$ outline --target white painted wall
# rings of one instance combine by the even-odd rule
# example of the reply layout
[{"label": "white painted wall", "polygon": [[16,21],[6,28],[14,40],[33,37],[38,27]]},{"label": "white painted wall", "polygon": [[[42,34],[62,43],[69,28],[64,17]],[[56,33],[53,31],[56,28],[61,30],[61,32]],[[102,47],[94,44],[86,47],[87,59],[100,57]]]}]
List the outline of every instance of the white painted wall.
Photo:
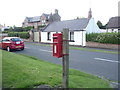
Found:
[{"label": "white painted wall", "polygon": [[119,30],[117,29],[107,29],[107,32],[119,32]]},{"label": "white painted wall", "polygon": [[53,34],[57,32],[51,32],[51,40],[48,40],[48,38],[47,33],[49,32],[41,32],[41,42],[48,43],[53,43]]},{"label": "white painted wall", "polygon": [[97,24],[95,23],[94,18],[91,18],[89,21],[89,22],[85,30],[86,30],[86,33],[101,33],[101,31]]},{"label": "white painted wall", "polygon": [[107,29],[101,29],[101,33],[106,33],[107,31]]},{"label": "white painted wall", "polygon": [[[70,45],[77,45],[86,46],[86,31],[75,31],[74,34],[74,42],[69,42]],[[51,40],[47,40],[47,33],[49,32],[41,32],[41,42],[48,43],[53,43],[53,34],[57,32],[51,32]],[[60,32],[59,31],[59,33],[60,33]]]},{"label": "white painted wall", "polygon": [[101,33],[105,33],[110,32],[108,33],[116,32],[120,32],[118,29],[112,29],[114,30],[110,29],[101,29]]},{"label": "white painted wall", "polygon": [[74,34],[74,42],[69,42],[70,45],[77,45],[86,46],[86,31],[75,31]]}]

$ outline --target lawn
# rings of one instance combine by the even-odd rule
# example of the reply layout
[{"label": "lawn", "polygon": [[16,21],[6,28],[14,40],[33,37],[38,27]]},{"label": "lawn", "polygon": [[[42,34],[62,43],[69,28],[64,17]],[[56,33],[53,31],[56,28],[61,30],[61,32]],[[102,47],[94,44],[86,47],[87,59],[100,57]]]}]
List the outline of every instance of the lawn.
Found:
[{"label": "lawn", "polygon": [[[2,51],[2,71],[3,69],[2,73],[3,77],[2,76],[3,82],[3,87],[6,88],[33,88],[40,85],[49,85],[52,89],[55,86],[62,86],[62,69],[61,65],[58,65],[46,62],[42,60],[37,59],[33,57],[22,55],[16,54],[14,53],[0,50],[0,52]],[[72,69],[70,69],[69,74],[69,88],[109,88],[111,87],[108,82],[101,79],[96,76],[95,76],[82,72]],[[1,59],[1,55],[0,57]]]}]

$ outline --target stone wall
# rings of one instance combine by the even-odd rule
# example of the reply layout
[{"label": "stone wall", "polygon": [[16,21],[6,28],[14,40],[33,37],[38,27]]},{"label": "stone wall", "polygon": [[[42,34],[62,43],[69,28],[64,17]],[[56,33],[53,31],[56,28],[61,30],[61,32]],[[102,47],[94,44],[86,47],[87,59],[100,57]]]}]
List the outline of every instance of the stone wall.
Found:
[{"label": "stone wall", "polygon": [[87,42],[86,45],[88,47],[99,48],[112,49],[117,49],[115,50],[119,49],[120,45],[116,44],[106,44],[94,42]]}]

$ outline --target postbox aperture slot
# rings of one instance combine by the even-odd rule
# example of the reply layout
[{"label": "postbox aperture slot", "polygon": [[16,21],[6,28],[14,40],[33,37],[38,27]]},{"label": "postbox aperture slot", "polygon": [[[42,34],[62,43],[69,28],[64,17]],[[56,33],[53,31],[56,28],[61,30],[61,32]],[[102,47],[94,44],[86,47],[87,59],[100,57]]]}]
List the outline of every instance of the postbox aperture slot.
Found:
[{"label": "postbox aperture slot", "polygon": [[53,39],[57,39],[59,37],[55,36],[54,35]]}]

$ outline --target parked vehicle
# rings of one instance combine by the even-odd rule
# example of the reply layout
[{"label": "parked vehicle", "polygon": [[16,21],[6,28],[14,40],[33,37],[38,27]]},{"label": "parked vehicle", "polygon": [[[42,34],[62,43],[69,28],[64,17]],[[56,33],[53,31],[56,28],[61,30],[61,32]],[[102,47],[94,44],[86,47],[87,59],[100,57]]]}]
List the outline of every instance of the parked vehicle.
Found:
[{"label": "parked vehicle", "polygon": [[4,38],[0,41],[0,46],[2,49],[6,49],[8,51],[12,51],[14,48],[15,50],[18,49],[24,50],[24,41],[18,37],[6,37]]}]

